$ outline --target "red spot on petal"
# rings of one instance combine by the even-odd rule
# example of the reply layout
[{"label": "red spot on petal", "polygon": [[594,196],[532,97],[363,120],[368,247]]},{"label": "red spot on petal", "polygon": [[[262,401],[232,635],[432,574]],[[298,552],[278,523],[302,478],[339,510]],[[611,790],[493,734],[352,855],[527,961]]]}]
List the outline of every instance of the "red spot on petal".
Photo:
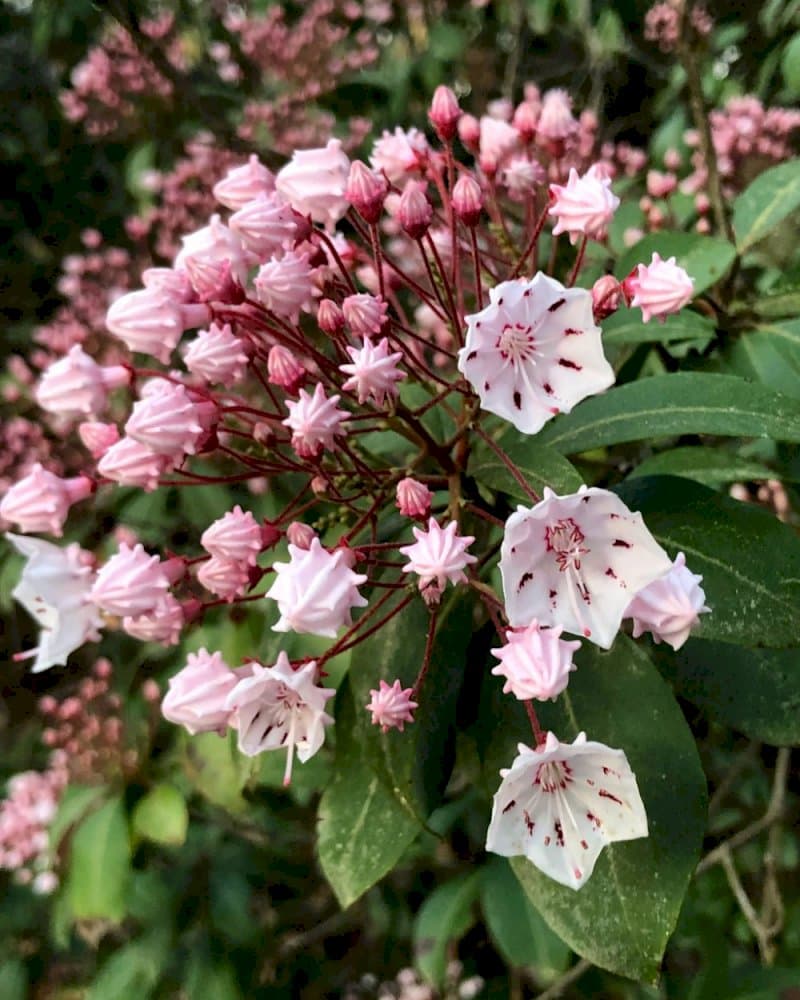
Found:
[{"label": "red spot on petal", "polygon": [[620,539],[617,539],[611,544],[615,547],[622,547],[628,549],[632,547],[632,544],[624,540]]},{"label": "red spot on petal", "polygon": [[559,366],[578,371],[582,371],[582,366],[575,362],[571,360],[563,358],[558,358],[558,364]]},{"label": "red spot on petal", "polygon": [[586,628],[583,631],[584,637],[588,638],[592,635],[591,630],[592,629]]},{"label": "red spot on petal", "polygon": [[516,801],[512,799],[503,809],[502,812],[504,814],[506,813],[516,805]]},{"label": "red spot on petal", "polygon": [[581,845],[582,849],[587,850],[588,848],[588,844],[585,839],[580,841],[580,847]]},{"label": "red spot on petal", "polygon": [[557,300],[548,307],[548,312],[552,313],[556,311],[560,308],[565,304],[566,300],[565,297]]},{"label": "red spot on petal", "polygon": [[600,789],[598,793],[600,797],[609,799],[620,805],[624,805],[623,804],[622,800],[605,789]]},{"label": "red spot on petal", "polygon": [[582,330],[571,328],[566,328],[563,333],[567,336],[581,335],[583,332]]}]

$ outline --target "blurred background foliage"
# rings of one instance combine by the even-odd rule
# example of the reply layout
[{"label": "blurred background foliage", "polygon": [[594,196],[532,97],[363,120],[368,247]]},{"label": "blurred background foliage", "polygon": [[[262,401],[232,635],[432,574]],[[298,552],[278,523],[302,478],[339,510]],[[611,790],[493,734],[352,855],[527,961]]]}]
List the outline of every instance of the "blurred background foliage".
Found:
[{"label": "blurred background foliage", "polygon": [[[71,789],[61,805],[50,842],[66,873],[56,896],[41,896],[3,876],[0,898],[0,997],[4,1000],[101,1000],[368,997],[378,996],[519,998],[533,996],[759,1000],[800,998],[800,862],[797,836],[787,835],[798,815],[797,773],[784,774],[784,835],[773,843],[757,837],[737,855],[740,877],[756,895],[765,851],[776,850],[785,909],[782,936],[761,950],[720,866],[710,866],[691,886],[658,986],[638,986],[580,963],[527,903],[504,860],[483,855],[487,803],[478,789],[443,806],[394,872],[347,910],[341,911],[315,859],[315,803],[330,777],[330,755],[321,754],[298,772],[291,790],[281,790],[281,761],[245,761],[215,735],[186,740],[161,723],[142,686],[149,677],[163,683],[176,666],[176,654],[108,633],[102,651],[112,662],[127,746],[134,756],[109,780]],[[272,86],[264,79],[225,83],[210,71],[208,47],[227,38],[214,0],[181,0],[170,5],[188,54],[173,98],[148,97],[124,133],[90,137],[80,122],[68,121],[59,98],[76,67],[118,19],[133,23],[153,12],[142,3],[66,0],[3,0],[0,4],[0,169],[6,193],[0,206],[0,306],[3,355],[27,349],[34,329],[51,318],[61,302],[57,288],[64,258],[83,250],[82,231],[97,228],[108,245],[132,247],[125,220],[148,209],[154,198],[142,181],[148,170],[167,171],[183,154],[187,140],[210,125],[223,148],[248,149],[234,125],[249,89]],[[524,81],[567,88],[579,106],[598,110],[602,136],[663,150],[687,128],[683,70],[642,36],[647,0],[501,0],[485,3],[423,1],[391,5],[386,21],[372,28],[378,60],[352,74],[344,73],[318,101],[339,122],[366,116],[374,133],[399,123],[423,127],[430,94],[442,81],[454,85],[466,109],[480,114],[488,101],[503,96],[519,99]],[[703,85],[714,106],[735,94],[754,93],[766,103],[790,105],[800,97],[800,3],[781,0],[749,5],[718,0]],[[31,642],[30,624],[14,610],[9,595],[20,561],[7,558],[0,569],[4,656],[0,742],[4,777],[46,763],[38,701],[46,694],[67,698],[92,668],[92,650],[74,656],[71,665],[34,678],[8,657]],[[766,814],[780,752],[715,724],[685,701],[711,789],[710,844]],[[211,491],[188,506],[177,491],[132,495],[81,528],[85,545],[105,535],[117,520],[180,551],[187,525],[202,528],[233,500]],[[273,638],[261,612],[221,613],[194,633],[195,644],[221,649],[229,659],[268,654]],[[476,775],[475,749],[464,745],[455,771],[463,791]],[[290,484],[247,502],[257,516],[268,516]],[[289,25],[301,17],[304,4],[283,3]],[[431,990],[399,970],[415,966]],[[258,150],[268,159],[273,145],[266,134]],[[273,5],[263,0],[248,7],[266,12]]]}]

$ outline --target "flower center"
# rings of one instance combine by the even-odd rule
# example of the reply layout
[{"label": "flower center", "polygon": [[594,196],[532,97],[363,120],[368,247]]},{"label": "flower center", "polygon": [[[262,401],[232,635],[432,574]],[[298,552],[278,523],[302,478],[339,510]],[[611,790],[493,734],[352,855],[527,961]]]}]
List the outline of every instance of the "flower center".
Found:
[{"label": "flower center", "polygon": [[535,355],[535,342],[532,331],[532,326],[519,323],[505,325],[498,339],[497,347],[505,361],[511,359],[512,364],[517,365]]},{"label": "flower center", "polygon": [[544,793],[553,793],[559,790],[565,790],[573,780],[570,766],[564,761],[550,761],[539,766],[533,782],[534,786],[539,787]]},{"label": "flower center", "polygon": [[547,551],[554,553],[560,571],[565,573],[568,569],[581,570],[581,556],[591,551],[581,545],[585,540],[585,536],[572,518],[566,518],[545,527],[545,541]]}]

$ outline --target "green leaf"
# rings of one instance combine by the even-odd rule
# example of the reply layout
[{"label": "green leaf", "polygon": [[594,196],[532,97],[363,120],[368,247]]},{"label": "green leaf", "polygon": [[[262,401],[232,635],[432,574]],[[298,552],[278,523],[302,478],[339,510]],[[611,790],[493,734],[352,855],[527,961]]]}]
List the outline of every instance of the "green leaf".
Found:
[{"label": "green leaf", "polygon": [[478,897],[480,888],[481,872],[474,872],[468,875],[461,875],[435,889],[427,897],[417,913],[414,923],[413,936],[415,962],[425,979],[440,988],[444,981],[448,962],[448,945],[459,940],[475,921],[474,904]]},{"label": "green leaf", "polygon": [[752,380],[756,380],[771,389],[794,398],[800,398],[800,354],[787,338],[776,337],[773,333],[763,330],[752,330],[727,344],[720,358],[721,365],[730,373]]},{"label": "green leaf", "polygon": [[[539,440],[510,428],[496,441],[527,482],[540,496],[547,485],[558,493],[576,492],[582,482],[580,475],[574,467],[554,449],[540,444]],[[469,473],[481,484],[494,491],[501,491],[516,499],[527,502],[531,499],[492,448],[483,441],[478,441],[470,456]]]},{"label": "green leaf", "polygon": [[348,906],[391,870],[420,831],[420,822],[382,782],[374,772],[356,733],[356,715],[364,709],[355,704],[348,677],[339,689],[336,700],[337,743],[334,776],[320,803],[318,829],[318,849],[321,866],[342,907]]},{"label": "green leaf", "polygon": [[177,846],[182,845],[186,838],[189,817],[186,802],[181,794],[174,786],[167,784],[158,784],[138,801],[132,815],[132,828],[135,835],[159,844]]},{"label": "green leaf", "polygon": [[492,857],[482,871],[481,903],[489,935],[505,960],[512,968],[529,967],[534,971],[537,983],[547,985],[565,971],[568,966],[571,952],[569,948],[550,928],[528,899],[505,858]]},{"label": "green leaf", "polygon": [[679,693],[720,722],[743,733],[754,740],[780,746],[800,745],[800,649],[774,650],[753,649],[695,638],[690,640],[677,652],[658,649],[657,663],[662,672],[673,684]]},{"label": "green leaf", "polygon": [[781,69],[785,84],[792,99],[800,98],[800,33],[793,36],[784,48],[781,60]]},{"label": "green leaf", "polygon": [[20,958],[12,958],[0,963],[0,983],[2,983],[2,995],[5,1000],[26,1000],[28,993],[28,977],[25,964]]},{"label": "green leaf", "polygon": [[66,893],[74,917],[78,919],[106,919],[119,923],[126,915],[126,901],[131,861],[131,853],[127,819],[122,797],[116,796],[86,817],[75,830],[71,843]]},{"label": "green leaf", "polygon": [[646,378],[613,388],[604,394],[586,400],[572,413],[560,416],[543,428],[537,439],[565,454],[572,454],[618,443],[686,434],[713,434],[727,436],[766,437],[792,442],[800,442],[800,402],[734,376],[688,372]]},{"label": "green leaf", "polygon": [[[592,739],[624,750],[633,769],[648,816],[649,837],[608,846],[602,851],[591,879],[577,892],[552,881],[523,857],[511,859],[511,866],[532,904],[552,928],[574,951],[600,967],[630,978],[656,982],[659,965],[700,852],[705,825],[706,784],[691,733],[670,690],[642,648],[622,634],[609,652],[585,643],[576,656],[577,668],[565,693],[554,703],[536,704],[541,724],[569,742],[582,730]],[[500,683],[490,677],[483,700],[486,773],[493,775],[492,788],[498,787],[497,770],[511,765],[519,741],[531,744],[531,732],[523,705],[501,693]]]},{"label": "green leaf", "polygon": [[56,814],[48,828],[49,843],[51,850],[57,851],[65,835],[91,810],[96,807],[105,796],[107,789],[103,786],[91,786],[69,785],[65,790],[59,802]]},{"label": "green leaf", "polygon": [[782,289],[777,291],[759,296],[753,304],[753,308],[759,315],[770,318],[778,318],[796,316],[800,313],[800,289],[795,287]]},{"label": "green leaf", "polygon": [[771,168],[760,174],[736,199],[733,206],[733,222],[739,254],[743,254],[765,237],[782,221],[800,206],[800,161],[794,159]]},{"label": "green leaf", "polygon": [[215,733],[203,733],[185,739],[183,764],[187,776],[197,791],[213,803],[231,812],[241,812],[246,806],[241,793],[247,779],[249,766],[245,758],[238,752],[233,733],[221,737]]},{"label": "green leaf", "polygon": [[796,645],[798,639],[797,616],[800,603],[800,540],[795,532],[768,512],[749,504],[744,504],[689,480],[666,476],[629,480],[614,489],[633,510],[639,510],[652,533],[672,556],[683,550],[690,570],[703,575],[703,588],[712,613],[702,616],[698,636],[746,645],[778,648]]},{"label": "green leaf", "polygon": [[137,1000],[149,1000],[169,956],[169,941],[159,933],[152,933],[147,936],[124,946],[112,954],[102,967],[93,982],[87,996],[87,1000]]},{"label": "green leaf", "polygon": [[237,984],[236,973],[232,965],[227,962],[212,962],[206,954],[193,954],[190,960],[185,982],[185,995],[188,1000],[202,1000],[202,998],[213,998],[213,1000],[240,1000],[242,995]]},{"label": "green leaf", "polygon": [[650,264],[653,252],[658,252],[663,260],[675,255],[678,265],[684,267],[694,282],[694,292],[695,296],[713,285],[725,275],[736,257],[736,248],[726,240],[694,233],[664,231],[646,236],[626,252],[619,261],[616,268],[616,276],[622,281],[639,263]]},{"label": "green leaf", "polygon": [[603,343],[610,345],[631,345],[643,343],[671,343],[687,340],[693,340],[709,342],[715,335],[715,325],[711,319],[687,309],[667,317],[664,322],[652,321],[646,324],[642,320],[640,310],[620,310],[602,323]]},{"label": "green leaf", "polygon": [[730,483],[751,480],[762,480],[776,477],[776,473],[765,465],[750,459],[744,459],[732,451],[702,447],[681,447],[654,455],[642,462],[630,475],[630,479],[656,475],[668,475],[684,477],[711,487],[719,487]]}]

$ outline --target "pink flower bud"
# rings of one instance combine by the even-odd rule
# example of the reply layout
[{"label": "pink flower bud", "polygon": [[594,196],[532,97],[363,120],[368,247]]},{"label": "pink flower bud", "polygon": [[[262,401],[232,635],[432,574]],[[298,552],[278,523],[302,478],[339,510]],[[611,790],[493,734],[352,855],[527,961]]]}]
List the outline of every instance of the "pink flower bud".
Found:
[{"label": "pink flower bud", "polygon": [[185,454],[196,454],[213,418],[216,407],[211,403],[202,404],[195,402],[184,386],[165,382],[163,386],[136,403],[125,426],[125,433],[157,454],[168,456],[175,463],[179,462]]},{"label": "pink flower bud", "polygon": [[565,641],[560,638],[563,629],[559,627],[551,628],[541,627],[535,618],[527,628],[508,631],[506,645],[490,652],[502,662],[492,669],[492,674],[506,677],[503,693],[511,693],[520,700],[536,699],[541,700],[554,699],[567,687],[570,672],[575,669],[572,659],[574,653],[582,644],[578,641]]},{"label": "pink flower bud", "polygon": [[222,223],[219,215],[213,215],[208,225],[182,238],[182,248],[175,258],[174,268],[186,270],[194,288],[201,297],[212,299],[216,290],[214,275],[218,284],[221,275],[227,273],[242,287],[246,286],[249,269],[255,261],[252,254],[246,250],[239,236]]},{"label": "pink flower bud", "polygon": [[703,215],[709,212],[711,204],[709,196],[702,191],[695,196],[694,202],[696,210]]},{"label": "pink flower bud", "polygon": [[295,394],[305,378],[307,373],[305,369],[290,350],[282,345],[274,345],[269,351],[267,363],[268,377],[270,382],[281,387],[291,394]]},{"label": "pink flower bud", "polygon": [[256,154],[252,154],[247,163],[230,169],[222,180],[218,181],[213,188],[213,194],[217,201],[229,209],[236,211],[260,195],[272,192],[275,187],[275,177],[259,160]]},{"label": "pink flower bud", "polygon": [[624,292],[632,307],[639,306],[642,310],[642,319],[646,324],[653,317],[663,320],[666,316],[679,311],[691,300],[693,293],[693,280],[682,267],[678,266],[675,256],[663,261],[658,253],[654,251],[650,265],[640,264],[623,282]]},{"label": "pink flower bud", "polygon": [[63,526],[72,504],[89,496],[95,488],[92,480],[85,476],[63,479],[45,469],[37,462],[28,474],[11,487],[0,502],[0,517],[18,526],[20,531],[27,533],[42,532],[61,537],[63,533]]},{"label": "pink flower bud", "polygon": [[664,155],[664,164],[669,171],[676,171],[681,167],[682,159],[680,152],[674,148],[669,148]]},{"label": "pink flower bud", "polygon": [[123,617],[122,628],[127,634],[142,641],[157,643],[164,646],[172,646],[178,644],[185,621],[182,605],[170,594],[166,594],[151,612],[134,617],[129,616]]},{"label": "pink flower bud", "polygon": [[342,307],[343,317],[354,335],[367,338],[375,334],[379,334],[386,320],[388,305],[384,299],[365,293],[359,293],[347,297],[343,300]]},{"label": "pink flower bud", "polygon": [[456,135],[458,122],[461,116],[461,112],[456,95],[450,88],[444,85],[440,85],[435,90],[428,113],[428,117],[442,142],[448,142]]},{"label": "pink flower bud", "polygon": [[545,180],[546,174],[544,168],[536,161],[524,155],[513,155],[502,169],[499,178],[501,184],[507,189],[510,196],[513,200],[523,203],[536,193],[539,186]]},{"label": "pink flower bud", "polygon": [[300,522],[292,522],[287,529],[287,541],[299,549],[306,550],[310,549],[313,541],[317,536],[313,529],[310,525]]},{"label": "pink flower bud", "polygon": [[106,409],[108,392],[118,387],[129,384],[131,380],[131,371],[123,366],[100,367],[78,344],[74,344],[66,355],[49,366],[44,372],[35,391],[36,402],[46,411],[67,417],[79,415],[98,415]]},{"label": "pink flower bud", "polygon": [[480,141],[480,123],[473,115],[463,114],[459,120],[457,128],[459,137],[463,145],[471,152],[475,153],[478,149]]},{"label": "pink flower bud", "polygon": [[486,115],[480,119],[480,146],[479,157],[481,169],[488,174],[493,174],[508,156],[516,150],[519,144],[520,137],[516,129],[505,121]]},{"label": "pink flower bud", "polygon": [[160,699],[161,695],[161,689],[157,681],[152,678],[149,678],[142,684],[141,689],[142,697],[148,702],[154,703]]},{"label": "pink flower bud", "polygon": [[164,291],[173,301],[184,304],[194,301],[195,294],[188,276],[185,271],[162,267],[146,269],[142,274],[142,283],[146,289]]},{"label": "pink flower bud", "polygon": [[594,320],[599,321],[616,312],[623,300],[623,288],[613,275],[605,275],[594,283],[592,290],[592,304]]},{"label": "pink flower bud", "polygon": [[410,477],[406,477],[398,483],[396,490],[396,504],[402,515],[411,518],[423,520],[429,515],[433,493],[424,484]]},{"label": "pink flower bud", "polygon": [[537,131],[539,135],[551,143],[562,144],[568,138],[576,133],[578,129],[578,123],[572,113],[572,101],[568,94],[565,90],[558,88],[547,91],[542,100],[542,106],[537,125]]},{"label": "pink flower bud", "polygon": [[168,456],[157,454],[145,445],[129,437],[123,437],[107,449],[97,465],[97,472],[106,479],[125,486],[136,486],[147,492],[151,492],[158,487],[160,477],[167,469],[172,468],[174,464]]},{"label": "pink flower bud", "polygon": [[211,654],[204,647],[196,654],[189,654],[186,666],[169,680],[169,689],[162,703],[162,713],[168,721],[184,726],[192,735],[203,732],[225,732],[231,712],[225,708],[226,699],[239,680],[239,674],[231,670],[219,652]]},{"label": "pink flower bud", "polygon": [[457,217],[466,225],[471,228],[477,225],[482,211],[484,202],[482,193],[479,183],[469,174],[463,174],[455,184],[452,193],[452,207]]},{"label": "pink flower bud", "polygon": [[240,236],[245,246],[262,261],[290,246],[295,240],[298,227],[295,214],[291,208],[277,193],[260,195],[255,199],[244,204],[229,220],[231,230]]},{"label": "pink flower bud", "polygon": [[557,223],[553,230],[553,236],[565,232],[569,234],[570,242],[574,244],[581,235],[596,239],[603,238],[620,200],[610,191],[610,180],[593,167],[580,178],[573,167],[566,185],[550,185],[552,203],[548,214],[556,217]]},{"label": "pink flower bud", "polygon": [[78,433],[82,442],[94,459],[99,459],[105,454],[107,450],[119,440],[119,432],[115,424],[96,422],[83,422],[78,427]]},{"label": "pink flower bud", "polygon": [[406,184],[398,205],[397,216],[404,231],[413,239],[419,239],[428,231],[433,215],[433,207],[425,194],[425,184],[410,179]]},{"label": "pink flower bud", "polygon": [[332,336],[337,336],[344,328],[346,322],[344,314],[339,305],[330,299],[322,299],[319,304],[317,316],[317,323],[322,331]]},{"label": "pink flower bud", "polygon": [[316,458],[324,449],[331,450],[335,448],[335,438],[344,434],[340,423],[350,415],[337,407],[339,395],[327,397],[321,384],[317,384],[312,396],[301,388],[297,402],[287,401],[289,415],[282,423],[292,430],[292,446],[300,458]]},{"label": "pink flower bud", "polygon": [[347,212],[348,204],[345,194],[350,166],[349,159],[343,151],[340,139],[330,139],[324,148],[295,151],[290,162],[281,169],[275,179],[276,190],[302,215],[308,215],[315,221],[331,227]]},{"label": "pink flower bud", "polygon": [[246,512],[237,504],[233,509],[211,524],[201,537],[201,545],[213,556],[254,566],[262,546],[262,530],[250,511]]},{"label": "pink flower bud", "polygon": [[299,254],[294,251],[288,251],[279,259],[275,257],[262,265],[254,282],[259,299],[265,306],[279,316],[287,318],[294,324],[298,321],[300,311],[310,311],[314,296],[313,271],[309,264],[309,257],[307,253]]},{"label": "pink flower bud", "polygon": [[106,316],[106,324],[110,332],[124,342],[131,350],[151,355],[166,365],[185,329],[204,325],[210,318],[208,307],[202,304],[182,305],[161,287],[127,293],[114,301]]},{"label": "pink flower bud", "polygon": [[371,170],[361,161],[356,160],[351,163],[349,176],[345,196],[364,220],[369,224],[375,224],[380,217],[388,188],[387,182],[384,176],[375,173]]},{"label": "pink flower bud", "polygon": [[666,198],[677,189],[677,177],[672,173],[664,173],[654,170],[649,170],[646,179],[646,185],[649,195],[654,198]]},{"label": "pink flower bud", "polygon": [[413,711],[419,705],[410,698],[413,693],[413,688],[403,689],[400,680],[395,680],[391,686],[384,680],[380,680],[378,690],[370,690],[371,700],[365,707],[372,714],[372,724],[381,726],[382,732],[386,733],[391,728],[396,728],[403,733],[405,723],[414,723]]},{"label": "pink flower bud", "polygon": [[691,632],[699,623],[699,615],[711,611],[705,604],[705,594],[700,585],[704,577],[692,573],[686,565],[684,553],[679,553],[668,573],[638,592],[625,613],[625,617],[633,618],[633,636],[638,637],[646,631],[650,631],[656,643],[665,642],[677,651],[687,640]]},{"label": "pink flower bud", "polygon": [[219,598],[232,602],[236,597],[243,596],[250,587],[250,573],[247,565],[233,560],[213,556],[203,563],[197,573],[197,578],[201,585]]},{"label": "pink flower bud", "polygon": [[123,544],[118,551],[100,570],[88,596],[89,600],[106,612],[114,615],[135,617],[153,612],[169,591],[170,581],[166,567],[157,555],[148,555],[140,543],[131,548]]},{"label": "pink flower bud", "polygon": [[208,330],[201,330],[183,351],[184,361],[188,370],[209,383],[222,385],[228,387],[239,381],[245,373],[250,360],[241,340],[233,334],[229,324],[221,325],[212,323]]},{"label": "pink flower bud", "polygon": [[541,101],[525,100],[516,107],[512,120],[512,124],[526,143],[532,141],[536,134],[541,108]]},{"label": "pink flower bud", "polygon": [[399,184],[408,173],[420,171],[427,163],[429,148],[425,136],[414,127],[405,132],[398,126],[392,134],[385,130],[381,138],[374,144],[370,162],[375,171],[384,173],[392,184]]}]

